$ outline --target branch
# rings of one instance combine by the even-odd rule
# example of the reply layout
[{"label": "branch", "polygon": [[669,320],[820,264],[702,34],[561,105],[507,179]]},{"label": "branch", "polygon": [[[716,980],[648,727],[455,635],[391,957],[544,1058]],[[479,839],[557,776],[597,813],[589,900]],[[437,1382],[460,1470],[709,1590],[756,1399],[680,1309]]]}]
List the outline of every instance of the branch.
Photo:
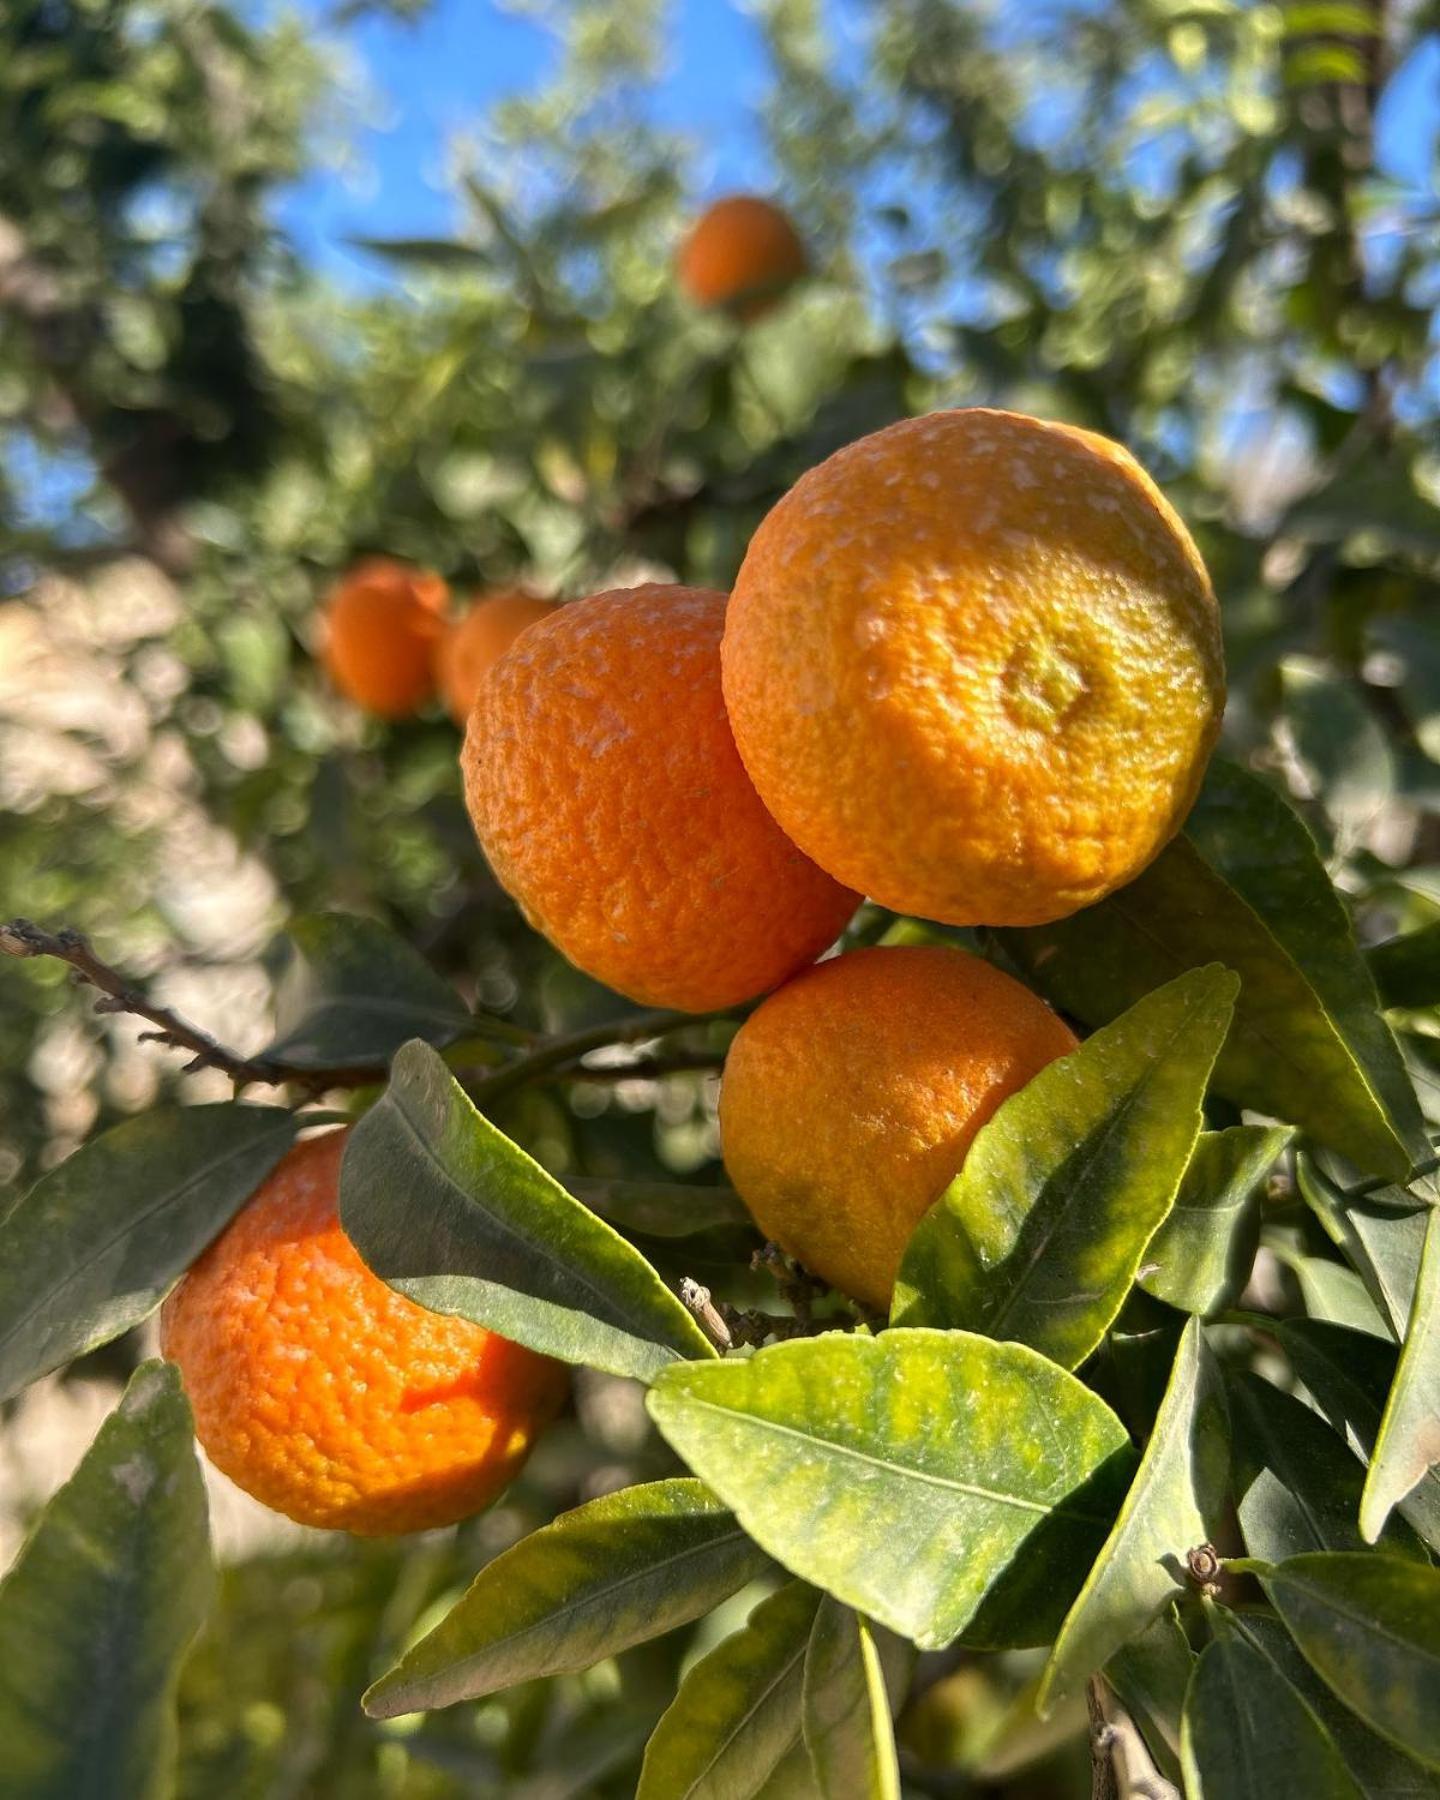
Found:
[{"label": "branch", "polygon": [[[653,1040],[680,1030],[730,1016],[734,1013],[695,1014],[675,1011],[654,1010],[548,1040],[532,1051],[478,1083],[470,1090],[473,1101],[481,1107],[519,1086],[579,1061],[591,1051]],[[616,1071],[587,1069],[569,1071],[578,1079],[628,1078],[637,1072],[634,1065]]]},{"label": "branch", "polygon": [[1087,1685],[1092,1765],[1092,1800],[1181,1800],[1176,1788],[1160,1774],[1133,1719],[1101,1677],[1095,1675]]}]

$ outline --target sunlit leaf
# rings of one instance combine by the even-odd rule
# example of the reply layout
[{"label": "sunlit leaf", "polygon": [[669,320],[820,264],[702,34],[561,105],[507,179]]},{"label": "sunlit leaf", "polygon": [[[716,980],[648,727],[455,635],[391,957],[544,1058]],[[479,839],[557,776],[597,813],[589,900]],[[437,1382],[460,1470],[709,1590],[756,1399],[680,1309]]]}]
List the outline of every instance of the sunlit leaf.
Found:
[{"label": "sunlit leaf", "polygon": [[1191,1318],[1182,1337],[1169,1384],[1133,1482],[1117,1520],[1064,1623],[1042,1678],[1036,1709],[1044,1714],[1073,1692],[1123,1644],[1143,1631],[1159,1610],[1187,1587],[1184,1553],[1216,1539],[1223,1519],[1229,1461],[1228,1428],[1223,1385],[1197,1319]]},{"label": "sunlit leaf", "polygon": [[354,1126],[345,1150],[341,1179],[341,1214],[346,1231],[369,1266],[398,1291],[432,1310],[467,1318],[535,1350],[614,1373],[648,1379],[677,1358],[714,1356],[713,1346],[642,1255],[478,1113],[433,1049],[414,1041],[398,1052],[384,1097]]},{"label": "sunlit leaf", "polygon": [[497,1557],[482,1570],[458,1604],[365,1695],[365,1708],[372,1716],[385,1717],[454,1704],[533,1679],[581,1670],[701,1616],[770,1566],[769,1559],[748,1539],[729,1511],[696,1480],[676,1479],[627,1488],[568,1512]]},{"label": "sunlit leaf", "polygon": [[693,1667],[657,1726],[645,1754],[636,1800],[754,1800],[773,1791],[767,1786],[801,1741],[801,1695],[809,1636],[820,1598],[814,1590],[794,1581],[763,1602],[752,1612],[749,1622]]},{"label": "sunlit leaf", "polygon": [[1408,1199],[1400,1189],[1362,1197],[1349,1196],[1308,1156],[1297,1160],[1297,1177],[1300,1191],[1365,1285],[1391,1337],[1398,1342],[1405,1335],[1432,1208],[1421,1199]]},{"label": "sunlit leaf", "polygon": [[1140,1002],[1068,1055],[1044,1069],[1004,1104],[975,1138],[960,1173],[914,1234],[904,1258],[892,1308],[896,1323],[958,1327],[1027,1343],[1067,1368],[1077,1366],[1096,1347],[1119,1310],[1154,1232],[1172,1205],[1200,1129],[1205,1084],[1227,1025],[1237,984],[1230,972],[1214,966],[1187,974]]},{"label": "sunlit leaf", "polygon": [[736,1513],[747,1530],[788,1569],[925,1647],[943,1646],[961,1633],[1004,1573],[1023,1564],[1034,1588],[1065,1580],[1068,1530],[1109,1525],[1105,1495],[1129,1457],[1125,1432],[1108,1408],[1077,1380],[1026,1347],[957,1332],[894,1329],[874,1338],[833,1333],[763,1349],[751,1359],[671,1367],[659,1376],[648,1399],[652,1415],[669,1442]]},{"label": "sunlit leaf", "polygon": [[139,1368],[72,1477],[47,1506],[0,1589],[0,1789],[20,1800],[160,1800],[171,1792],[176,1751],[175,1691],[181,1660],[206,1614],[213,1589],[205,1496],[178,1370],[150,1361]]},{"label": "sunlit leaf", "polygon": [[1440,1208],[1431,1208],[1412,1304],[1396,1371],[1372,1454],[1360,1512],[1360,1528],[1367,1541],[1375,1542],[1391,1513],[1440,1463]]},{"label": "sunlit leaf", "polygon": [[0,1223],[0,1396],[9,1396],[39,1376],[112,1339],[147,1318],[186,1269],[251,1195],[295,1140],[295,1117],[279,1108],[217,1103],[187,1108],[158,1107],[90,1140],[38,1183]]},{"label": "sunlit leaf", "polygon": [[1233,765],[1216,761],[1183,833],[1137,880],[1099,904],[1054,924],[1000,934],[1008,948],[1060,1006],[1095,1025],[1109,1021],[1138,997],[1189,968],[1220,960],[1243,978],[1233,1024],[1213,1077],[1218,1092],[1298,1126],[1374,1173],[1400,1178],[1428,1153],[1417,1103],[1346,914],[1303,824],[1283,800],[1262,782]]}]

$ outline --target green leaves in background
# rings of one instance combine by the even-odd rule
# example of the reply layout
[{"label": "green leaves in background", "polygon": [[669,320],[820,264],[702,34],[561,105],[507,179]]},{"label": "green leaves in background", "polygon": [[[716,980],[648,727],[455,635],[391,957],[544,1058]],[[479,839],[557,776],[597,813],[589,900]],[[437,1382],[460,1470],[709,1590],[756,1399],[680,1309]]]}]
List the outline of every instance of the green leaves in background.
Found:
[{"label": "green leaves in background", "polygon": [[647,1380],[676,1359],[714,1356],[712,1345],[640,1252],[578,1201],[476,1110],[433,1049],[414,1041],[397,1053],[387,1092],[353,1129],[342,1164],[341,1211],[344,1227],[371,1268],[400,1292],[434,1311],[466,1317],[520,1343],[570,1362]]},{"label": "green leaves in background", "polygon": [[1305,1800],[1361,1800],[1334,1743],[1320,1721],[1264,1654],[1230,1628],[1205,1649],[1197,1664],[1186,1700],[1181,1741],[1186,1800],[1274,1800],[1283,1795],[1305,1796]]},{"label": "green leaves in background", "polygon": [[1258,1242],[1260,1193],[1268,1173],[1294,1135],[1287,1127],[1238,1126],[1199,1135],[1174,1205],[1148,1245],[1137,1283],[1154,1297],[1186,1312],[1207,1316],[1235,1302],[1249,1276]]},{"label": "green leaves in background", "polygon": [[9,1396],[39,1376],[112,1339],[147,1318],[179,1277],[250,1196],[294,1141],[295,1119],[280,1108],[220,1103],[185,1108],[161,1107],[126,1121],[87,1143],[38,1183],[0,1223],[0,1397]]},{"label": "green leaves in background", "polygon": [[1144,1631],[1119,1648],[1105,1665],[1103,1675],[1137,1723],[1158,1769],[1173,1783],[1181,1782],[1180,1753],[1183,1708],[1195,1660],[1174,1605],[1166,1608]]},{"label": "green leaves in background", "polygon": [[1296,1172],[1299,1189],[1363,1283],[1391,1337],[1398,1342],[1405,1336],[1431,1214],[1431,1206],[1400,1188],[1390,1188],[1362,1197],[1348,1196],[1337,1181],[1314,1159],[1307,1156],[1297,1159]]},{"label": "green leaves in background", "polygon": [[550,1674],[576,1672],[700,1617],[770,1566],[768,1557],[742,1532],[733,1515],[696,1480],[674,1479],[628,1488],[565,1513],[490,1562],[447,1616],[365,1694],[365,1709],[376,1718],[452,1705]]},{"label": "green leaves in background", "polygon": [[370,918],[341,913],[328,913],[295,919],[287,927],[290,958],[276,986],[276,1035],[263,1055],[301,1069],[375,1065],[383,1067],[404,1042],[416,1037],[443,1045],[475,1028],[473,1019],[454,989],[407,943]]},{"label": "green leaves in background", "polygon": [[1095,1529],[1110,1523],[1102,1496],[1128,1461],[1128,1440],[1113,1412],[1080,1382],[1026,1347],[957,1332],[894,1329],[874,1338],[833,1333],[763,1349],[751,1359],[672,1367],[659,1375],[647,1402],[661,1432],[697,1474],[729,1504],[752,1536],[791,1570],[926,1648],[942,1647],[959,1635],[1013,1564],[1035,1591],[1062,1583],[1074,1565],[1077,1537],[1087,1557]]},{"label": "green leaves in background", "polygon": [[820,1595],[800,1582],[792,1582],[758,1605],[744,1628],[730,1636],[693,1668],[682,1683],[675,1700],[658,1723],[647,1749],[635,1800],[747,1800],[766,1791],[769,1780],[801,1744],[801,1700],[807,1649]]},{"label": "green leaves in background", "polygon": [[828,1595],[823,1597],[816,1613],[805,1660],[802,1697],[803,1736],[822,1800],[899,1800],[900,1788],[890,1702],[879,1652],[870,1625],[854,1611]]},{"label": "green leaves in background", "polygon": [[1069,1369],[1093,1352],[1124,1301],[1151,1237],[1173,1204],[1200,1128],[1205,1084],[1227,1027],[1238,982],[1228,971],[1214,965],[1186,974],[1143,1000],[1072,1052],[1044,1069],[997,1111],[973,1142],[960,1173],[919,1226],[905,1254],[892,1308],[896,1323],[963,1328],[1028,1344]]},{"label": "green leaves in background", "polygon": [[1214,761],[1184,831],[1137,880],[1099,904],[1051,925],[1000,933],[1005,946],[1061,1007],[1094,1024],[1107,1023],[1135,999],[1188,969],[1219,959],[1240,974],[1242,985],[1230,1034],[1214,1070],[1216,1089],[1236,1101],[1298,1125],[1369,1171],[1398,1179],[1428,1153],[1417,1103],[1346,914],[1303,823],[1278,794],[1239,767]]},{"label": "green leaves in background", "polygon": [[1372,1455],[1360,1511],[1360,1529],[1367,1542],[1376,1541],[1390,1514],[1440,1463],[1440,1209],[1432,1207],[1400,1357]]},{"label": "green leaves in background", "polygon": [[1186,1588],[1185,1553],[1216,1538],[1224,1516],[1229,1457],[1226,1405],[1219,1370],[1205,1343],[1199,1320],[1191,1317],[1182,1336],[1170,1380],[1141,1462],[1116,1522],[1063,1625],[1045,1669],[1036,1706],[1044,1717],[1130,1638],[1137,1636],[1166,1603]]},{"label": "green leaves in background", "polygon": [[1366,952],[1366,959],[1383,1005],[1387,1007],[1422,1008],[1440,1003],[1440,919],[1414,931],[1376,945]]},{"label": "green leaves in background", "polygon": [[[1397,1362],[1393,1347],[1372,1337],[1317,1320],[1295,1319],[1267,1321],[1264,1329],[1274,1335],[1321,1413],[1367,1464],[1377,1435]],[[1399,1501],[1399,1510],[1433,1549],[1440,1549],[1440,1470],[1432,1466],[1408,1495]]]},{"label": "green leaves in background", "polygon": [[70,1481],[53,1497],[0,1589],[0,1789],[29,1800],[159,1800],[171,1791],[176,1747],[175,1688],[181,1659],[206,1615],[213,1586],[205,1496],[178,1370],[159,1362],[147,1362],[135,1374]]},{"label": "green leaves in background", "polygon": [[1265,1592],[1309,1663],[1349,1708],[1389,1742],[1431,1767],[1440,1768],[1440,1568],[1371,1552],[1304,1554],[1262,1574]]},{"label": "green leaves in background", "polygon": [[[1360,1550],[1363,1546],[1358,1523],[1364,1468],[1346,1444],[1312,1409],[1249,1371],[1238,1371],[1229,1384],[1238,1515],[1246,1547],[1252,1557],[1276,1562],[1312,1550]],[[1408,1530],[1392,1533],[1392,1551],[1425,1555]]]}]

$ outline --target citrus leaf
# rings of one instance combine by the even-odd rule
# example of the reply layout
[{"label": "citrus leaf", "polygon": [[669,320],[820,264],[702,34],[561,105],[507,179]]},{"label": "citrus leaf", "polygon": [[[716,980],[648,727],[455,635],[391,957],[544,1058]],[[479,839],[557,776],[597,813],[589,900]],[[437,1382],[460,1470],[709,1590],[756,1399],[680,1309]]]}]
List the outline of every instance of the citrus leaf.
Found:
[{"label": "citrus leaf", "polygon": [[661,1718],[646,1750],[636,1800],[749,1800],[774,1790],[767,1786],[800,1741],[803,1674],[809,1635],[821,1596],[799,1582],[790,1583],[756,1607],[747,1624],[694,1666],[682,1683],[674,1702]]},{"label": "citrus leaf", "polygon": [[[1231,1378],[1230,1394],[1237,1511],[1249,1555],[1274,1562],[1311,1550],[1359,1550],[1364,1547],[1357,1522],[1365,1469],[1340,1437],[1311,1409],[1252,1373],[1241,1370]],[[1398,1554],[1425,1554],[1408,1530],[1394,1534],[1388,1548]]]},{"label": "citrus leaf", "polygon": [[588,1208],[624,1232],[653,1239],[690,1238],[715,1230],[744,1229],[754,1242],[759,1240],[752,1219],[734,1189],[690,1184],[623,1180],[589,1177],[568,1177],[565,1186]]},{"label": "citrus leaf", "polygon": [[1387,736],[1356,680],[1338,676],[1316,659],[1295,655],[1282,660],[1279,670],[1285,717],[1298,759],[1336,833],[1336,852],[1347,854],[1395,798],[1396,764]]},{"label": "citrus leaf", "polygon": [[291,954],[276,987],[276,1036],[263,1055],[301,1069],[385,1064],[403,1043],[417,1037],[436,1044],[449,1043],[473,1027],[471,1016],[457,994],[412,947],[373,920],[354,915],[335,913],[297,918],[287,928]]},{"label": "citrus leaf", "polygon": [[899,1800],[900,1787],[890,1703],[880,1659],[871,1628],[862,1617],[830,1596],[823,1597],[816,1613],[805,1660],[802,1696],[803,1735],[822,1800]]},{"label": "citrus leaf", "polygon": [[204,1489],[195,1453],[190,1414],[175,1367],[154,1360],[139,1367],[74,1474],[49,1503],[0,1589],[0,1741],[4,1746],[0,1788],[26,1800],[159,1800],[171,1791],[176,1751],[175,1687],[182,1657],[207,1613],[213,1586]]},{"label": "citrus leaf", "polygon": [[713,1346],[646,1260],[475,1109],[433,1048],[414,1040],[396,1055],[388,1088],[380,1100],[352,1129],[341,1165],[342,1225],[368,1265],[400,1293],[433,1311],[464,1317],[539,1352],[647,1381],[677,1358],[714,1356]]},{"label": "citrus leaf", "polygon": [[1435,1800],[1440,1794],[1440,1783],[1434,1774],[1374,1733],[1343,1705],[1308,1664],[1280,1620],[1267,1612],[1248,1611],[1234,1615],[1235,1627],[1262,1652],[1310,1708],[1328,1732],[1365,1800]]},{"label": "citrus leaf", "polygon": [[184,1271],[244,1204],[295,1140],[295,1117],[280,1108],[217,1103],[192,1107],[158,1107],[90,1140],[36,1184],[0,1223],[0,1397],[8,1397],[41,1375],[119,1336],[149,1315]]},{"label": "citrus leaf", "polygon": [[1191,1317],[1182,1336],[1169,1383],[1141,1462],[1119,1515],[1059,1633],[1041,1681],[1035,1707],[1045,1717],[1129,1639],[1139,1634],[1161,1608],[1186,1588],[1185,1553],[1217,1537],[1224,1513],[1229,1455],[1225,1398],[1218,1369],[1205,1343],[1199,1320]]},{"label": "citrus leaf", "polygon": [[1095,1025],[1106,1023],[1136,998],[1187,969],[1219,959],[1243,978],[1233,1024],[1215,1069],[1214,1084],[1220,1094],[1297,1125],[1373,1173],[1401,1178],[1428,1153],[1419,1108],[1346,914],[1303,823],[1278,794],[1237,766],[1214,761],[1183,833],[1131,884],[1095,906],[1050,925],[1000,933],[1004,945],[1062,1008]]},{"label": "citrus leaf", "polygon": [[897,1324],[962,1328],[1029,1344],[1065,1367],[1074,1368],[1095,1349],[1123,1303],[1150,1240],[1173,1203],[1200,1128],[1205,1084],[1228,1023],[1237,983],[1232,973],[1214,965],[1188,973],[1143,1000],[1072,1052],[1048,1066],[1003,1104],[974,1140],[959,1174],[916,1230],[903,1259],[892,1312]]},{"label": "citrus leaf", "polygon": [[385,238],[362,236],[348,236],[345,241],[354,248],[376,256],[405,268],[436,272],[492,270],[496,267],[496,256],[491,252],[478,246],[440,239],[395,237]]},{"label": "citrus leaf", "polygon": [[1182,1711],[1196,1660],[1173,1604],[1160,1613],[1144,1631],[1116,1650],[1104,1667],[1104,1676],[1137,1723],[1158,1770],[1174,1784],[1181,1782],[1180,1753]]},{"label": "citrus leaf", "polygon": [[1398,1188],[1362,1197],[1347,1196],[1338,1183],[1309,1157],[1297,1158],[1297,1180],[1302,1195],[1316,1213],[1327,1232],[1361,1278],[1390,1335],[1398,1342],[1404,1337],[1414,1295],[1432,1207]]},{"label": "citrus leaf", "polygon": [[1137,1281],[1152,1296],[1186,1312],[1209,1315],[1233,1303],[1245,1286],[1258,1244],[1260,1193],[1267,1174],[1294,1134],[1288,1128],[1241,1125],[1199,1135],[1174,1205],[1148,1246]]},{"label": "citrus leaf", "polygon": [[[1385,1401],[1394,1378],[1396,1358],[1391,1347],[1368,1336],[1315,1320],[1266,1321],[1266,1327],[1279,1341],[1296,1373],[1334,1429],[1343,1434],[1354,1452],[1368,1463],[1381,1423]],[[1440,1468],[1431,1466],[1411,1492],[1398,1502],[1399,1510],[1432,1549],[1440,1550]]]},{"label": "citrus leaf", "polygon": [[1440,1463],[1440,1208],[1431,1208],[1411,1309],[1394,1378],[1372,1455],[1360,1510],[1360,1529],[1367,1542],[1375,1543],[1391,1513]]},{"label": "citrus leaf", "polygon": [[1187,1800],[1274,1800],[1281,1795],[1305,1796],[1305,1800],[1359,1800],[1358,1792],[1334,1743],[1317,1717],[1263,1653],[1231,1630],[1209,1645],[1198,1660],[1186,1700],[1182,1731],[1182,1762]]},{"label": "citrus leaf", "polygon": [[[658,1376],[647,1403],[663,1435],[698,1475],[730,1505],[751,1535],[786,1567],[925,1648],[943,1647],[962,1632],[998,1578],[1035,1551],[1033,1541],[1057,1518],[1095,1524],[1097,1490],[1115,1477],[1107,1465],[1128,1460],[1126,1433],[1107,1406],[1072,1376],[1024,1346],[959,1332],[890,1330],[877,1338],[831,1333],[765,1348],[749,1359],[669,1367]],[[1044,1582],[1049,1566],[1026,1571],[1029,1581]]]},{"label": "citrus leaf", "polygon": [[474,1699],[526,1681],[580,1670],[700,1617],[771,1566],[724,1506],[696,1480],[674,1479],[629,1488],[582,1505],[516,1544],[482,1569],[458,1604],[364,1695],[365,1710],[373,1717],[391,1717]]},{"label": "citrus leaf", "polygon": [[1261,1577],[1266,1593],[1309,1663],[1352,1711],[1391,1743],[1431,1767],[1440,1768],[1440,1568],[1373,1552],[1309,1553],[1280,1564]]},{"label": "citrus leaf", "polygon": [[1366,952],[1366,959],[1377,986],[1382,1004],[1387,1007],[1422,1008],[1440,1003],[1440,919],[1414,931],[1374,946]]},{"label": "citrus leaf", "polygon": [[1329,1323],[1391,1343],[1393,1339],[1387,1322],[1372,1298],[1365,1282],[1354,1269],[1327,1257],[1301,1254],[1288,1245],[1276,1241],[1271,1246],[1279,1261],[1291,1270],[1299,1286],[1305,1313],[1313,1320]]}]

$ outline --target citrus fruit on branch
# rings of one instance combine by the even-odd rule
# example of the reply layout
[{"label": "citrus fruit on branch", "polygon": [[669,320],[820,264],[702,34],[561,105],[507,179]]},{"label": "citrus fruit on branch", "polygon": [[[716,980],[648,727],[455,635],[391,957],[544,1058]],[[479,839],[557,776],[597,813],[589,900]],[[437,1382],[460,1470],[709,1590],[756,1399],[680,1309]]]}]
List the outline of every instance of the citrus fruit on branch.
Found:
[{"label": "citrus fruit on branch", "polygon": [[373,558],[356,565],[331,591],[324,610],[322,654],[325,666],[339,691],[362,709],[391,720],[406,717],[423,708],[435,690],[434,658],[445,631],[446,584],[440,576],[388,558]]},{"label": "citrus fruit on branch", "polygon": [[483,675],[524,629],[551,613],[555,603],[522,591],[496,593],[481,597],[448,631],[438,647],[436,670],[441,695],[455,722],[464,727]]},{"label": "citrus fruit on branch", "polygon": [[398,1294],[366,1268],[338,1221],[338,1184],[346,1131],[305,1140],[287,1155],[167,1300],[161,1315],[161,1352],[179,1366],[200,1441],[213,1463],[252,1496],[299,1522],[377,1536],[445,1525],[482,1509],[508,1485],[569,1391],[565,1367],[462,1319],[432,1313]]},{"label": "citrus fruit on branch", "polygon": [[481,680],[462,757],[470,816],[497,877],[533,924],[581,969],[640,1003],[700,1012],[731,1006],[775,987],[833,943],[859,899],[811,863],[781,831],[759,800],[735,751],[721,694],[719,648],[727,600],[721,593],[653,584],[571,602],[527,629]]},{"label": "citrus fruit on branch", "polygon": [[743,320],[752,321],[772,308],[788,286],[807,272],[805,248],[788,216],[776,205],[759,197],[739,195],[717,200],[699,216],[681,250],[678,266],[679,285],[691,300],[702,307],[729,307]]},{"label": "citrus fruit on branch", "polygon": [[762,800],[794,842],[834,877],[893,910],[956,924],[1029,925],[1064,917],[1135,878],[1177,830],[1193,800],[1219,728],[1225,690],[1218,609],[1198,552],[1177,515],[1127,451],[1088,432],[978,407],[907,420],[851,444],[802,477],[765,518],[750,543],[731,598],[723,647],[724,691],[736,744]]},{"label": "citrus fruit on branch", "polygon": [[943,946],[864,949],[823,962],[772,994],[742,1025],[727,1055],[720,1099],[722,1150],[728,1174],[762,1231],[809,1270],[871,1307],[886,1308],[910,1233],[959,1170],[971,1140],[1004,1100],[1077,1041],[1067,1027],[1029,988],[979,958]]}]

